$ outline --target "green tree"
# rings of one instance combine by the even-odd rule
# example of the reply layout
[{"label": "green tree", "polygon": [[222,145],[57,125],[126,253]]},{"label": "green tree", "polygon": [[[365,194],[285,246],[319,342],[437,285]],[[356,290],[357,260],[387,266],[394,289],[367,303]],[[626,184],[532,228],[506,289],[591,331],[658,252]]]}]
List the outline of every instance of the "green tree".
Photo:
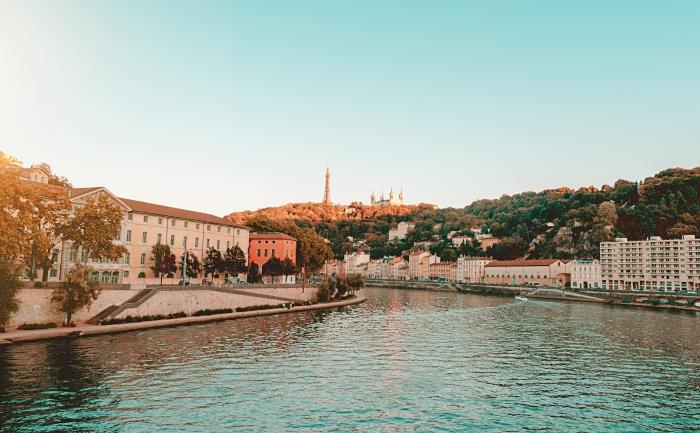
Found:
[{"label": "green tree", "polygon": [[253,284],[261,282],[262,278],[262,277],[260,273],[260,268],[257,263],[253,262],[249,266],[247,274],[247,282]]},{"label": "green tree", "polygon": [[220,251],[214,248],[215,247],[211,247],[206,251],[203,263],[203,267],[206,278],[209,274],[212,280],[216,274],[223,271],[224,267],[223,262],[223,258]]},{"label": "green tree", "polygon": [[53,291],[51,299],[54,303],[58,304],[59,311],[66,313],[66,325],[71,327],[74,313],[83,308],[88,307],[97,299],[101,291],[98,281],[94,281],[88,278],[90,268],[82,264],[76,264],[67,274],[65,279],[58,288]]},{"label": "green tree", "polygon": [[364,287],[364,280],[362,276],[358,274],[353,274],[346,277],[347,283],[351,290],[351,294],[355,295],[354,294],[355,292],[363,287]]},{"label": "green tree", "polygon": [[160,277],[160,284],[162,285],[164,276],[175,272],[177,268],[176,257],[171,251],[170,247],[167,245],[158,243],[152,246],[151,255],[152,253],[151,260],[153,263],[150,268],[154,273],[156,277]]},{"label": "green tree", "polygon": [[[187,277],[192,278],[197,278],[202,269],[202,266],[197,256],[192,253],[188,253],[187,260]],[[180,258],[179,267],[179,271],[182,273],[184,269],[184,253]]]},{"label": "green tree", "polygon": [[272,257],[266,262],[262,266],[262,275],[272,277],[274,282],[274,277],[283,275],[283,267],[282,263],[278,257]]},{"label": "green tree", "polygon": [[281,267],[282,275],[286,276],[293,275],[297,273],[297,269],[295,265],[291,259],[289,258],[285,258],[281,263]]},{"label": "green tree", "polygon": [[86,258],[103,259],[109,259],[116,260],[126,252],[126,248],[113,242],[121,229],[121,223],[123,216],[123,212],[121,208],[110,201],[106,195],[101,194],[90,198],[83,205],[77,209],[73,217],[66,225],[63,232],[63,238],[72,242],[73,246],[82,248]]},{"label": "green tree", "polygon": [[229,273],[229,275],[236,276],[241,273],[245,273],[247,270],[247,262],[244,251],[237,245],[235,245],[226,250],[223,257],[223,267],[225,271]]},{"label": "green tree", "polygon": [[16,298],[17,291],[21,286],[16,270],[13,266],[6,262],[0,260],[0,331],[2,333],[11,316],[19,309],[19,304]]}]

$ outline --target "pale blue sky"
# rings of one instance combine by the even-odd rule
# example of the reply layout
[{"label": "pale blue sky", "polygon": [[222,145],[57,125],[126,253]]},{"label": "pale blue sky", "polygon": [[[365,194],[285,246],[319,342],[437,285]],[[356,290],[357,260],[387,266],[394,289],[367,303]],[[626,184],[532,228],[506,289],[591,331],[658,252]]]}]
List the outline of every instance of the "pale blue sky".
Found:
[{"label": "pale blue sky", "polygon": [[291,202],[321,200],[326,163],[332,169],[332,198],[337,202],[368,201],[370,193],[403,186],[407,201],[461,207],[475,199],[560,186],[602,185],[620,178],[641,179],[669,166],[700,166],[700,1],[592,1],[325,1],[57,1],[1,0],[0,5],[0,149],[16,155],[26,163],[46,161],[77,186],[103,185],[122,196],[219,214]]}]

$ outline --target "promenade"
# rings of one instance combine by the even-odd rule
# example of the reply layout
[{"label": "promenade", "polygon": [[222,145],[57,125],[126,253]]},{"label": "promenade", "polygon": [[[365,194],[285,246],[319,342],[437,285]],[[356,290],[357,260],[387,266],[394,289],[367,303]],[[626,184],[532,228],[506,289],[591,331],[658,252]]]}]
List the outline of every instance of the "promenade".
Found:
[{"label": "promenade", "polygon": [[300,312],[335,308],[353,305],[365,302],[366,297],[357,297],[339,301],[287,308],[278,308],[203,316],[190,316],[181,318],[108,325],[89,325],[72,327],[37,330],[30,330],[14,331],[0,334],[0,345],[63,338],[75,338],[162,328],[205,323],[209,322],[239,319],[262,316]]}]

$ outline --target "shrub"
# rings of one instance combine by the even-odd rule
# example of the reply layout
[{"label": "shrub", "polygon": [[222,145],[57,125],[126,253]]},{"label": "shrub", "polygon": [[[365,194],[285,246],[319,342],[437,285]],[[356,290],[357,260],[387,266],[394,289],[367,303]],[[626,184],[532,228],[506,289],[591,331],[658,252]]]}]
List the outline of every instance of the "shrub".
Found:
[{"label": "shrub", "polygon": [[233,309],[228,308],[224,308],[222,309],[208,309],[200,310],[192,314],[192,316],[205,316],[210,315],[223,314],[232,313]]},{"label": "shrub", "polygon": [[237,312],[243,312],[250,311],[263,310],[279,308],[284,308],[284,304],[279,304],[277,305],[262,305],[252,306],[242,307],[238,307],[234,310]]},{"label": "shrub", "polygon": [[119,324],[141,322],[146,321],[165,320],[170,319],[188,317],[184,312],[178,312],[166,315],[158,315],[136,316],[128,316],[124,318],[118,319],[104,320],[99,323],[102,325]]},{"label": "shrub", "polygon": [[21,325],[16,329],[21,330],[31,330],[48,329],[55,328],[58,326],[54,323],[31,323],[27,324],[23,324]]}]

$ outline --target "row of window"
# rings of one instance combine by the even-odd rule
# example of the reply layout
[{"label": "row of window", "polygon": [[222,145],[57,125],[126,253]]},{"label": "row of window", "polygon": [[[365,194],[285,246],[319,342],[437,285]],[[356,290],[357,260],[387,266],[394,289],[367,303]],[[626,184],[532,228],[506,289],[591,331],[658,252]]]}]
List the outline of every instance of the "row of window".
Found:
[{"label": "row of window", "polygon": [[[148,232],[142,232],[141,243],[146,244],[148,243]],[[132,231],[127,229],[126,236],[126,242],[132,242]],[[169,243],[172,247],[176,244],[176,239],[175,235],[170,235]],[[162,234],[158,232],[157,236],[156,243],[163,243]],[[199,237],[195,237],[194,242],[194,248],[199,248]],[[182,245],[183,247],[187,246],[188,236],[183,236],[183,241]],[[220,249],[221,245],[220,240],[216,240],[216,248]],[[206,248],[210,248],[210,239],[206,239]],[[226,249],[230,248],[230,241],[226,241]],[[116,240],[120,240],[120,236],[118,236]],[[239,245],[238,240],[235,245]]]},{"label": "row of window", "polygon": [[[143,215],[143,222],[148,224],[149,219],[149,215]],[[176,227],[178,219],[171,219],[171,226]],[[129,213],[127,216],[127,220],[131,222],[133,221],[133,214]],[[163,225],[164,217],[158,217],[158,224]],[[188,228],[190,222],[186,221],[183,221],[183,227]],[[206,230],[211,232],[211,225],[206,223]],[[200,229],[200,223],[195,223],[195,229]],[[220,233],[222,228],[221,226],[217,226],[216,231]],[[227,226],[227,233],[231,233],[232,228]],[[236,229],[236,235],[240,235],[240,229]]]}]

